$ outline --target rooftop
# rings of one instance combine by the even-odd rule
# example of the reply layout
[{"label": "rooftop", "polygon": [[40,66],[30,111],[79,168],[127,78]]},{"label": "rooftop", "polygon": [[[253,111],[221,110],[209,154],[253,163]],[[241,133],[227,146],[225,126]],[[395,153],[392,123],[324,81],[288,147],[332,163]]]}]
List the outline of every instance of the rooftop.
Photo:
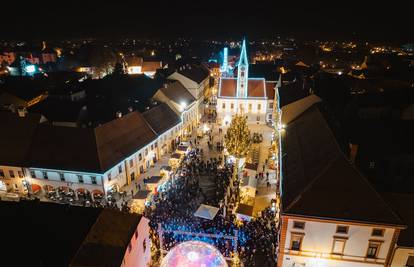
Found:
[{"label": "rooftop", "polygon": [[71,267],[82,266],[82,267],[91,266],[96,266],[117,267],[121,266],[128,245],[141,219],[140,215],[125,213],[111,209],[103,209],[100,214],[95,223],[90,230],[70,264]]},{"label": "rooftop", "polygon": [[287,214],[319,218],[387,225],[404,226],[403,222],[392,210],[368,182],[343,155],[330,129],[319,110],[314,104],[287,125],[282,142],[282,149],[284,154],[283,161],[282,199],[283,213]]}]

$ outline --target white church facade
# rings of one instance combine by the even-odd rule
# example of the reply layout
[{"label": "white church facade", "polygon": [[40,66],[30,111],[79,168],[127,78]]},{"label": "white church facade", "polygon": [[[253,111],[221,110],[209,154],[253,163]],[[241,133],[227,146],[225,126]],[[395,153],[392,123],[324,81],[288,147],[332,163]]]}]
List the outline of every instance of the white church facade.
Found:
[{"label": "white church facade", "polygon": [[237,113],[241,113],[247,116],[249,123],[258,123],[262,124],[271,122],[273,113],[273,108],[275,101],[275,92],[276,88],[280,83],[280,79],[278,82],[272,81],[267,81],[263,78],[249,78],[249,66],[246,48],[246,44],[244,39],[242,46],[239,61],[237,65],[237,77],[223,77],[226,75],[222,75],[219,81],[217,103],[216,109],[217,111],[218,121],[225,124],[229,124],[233,115]]}]

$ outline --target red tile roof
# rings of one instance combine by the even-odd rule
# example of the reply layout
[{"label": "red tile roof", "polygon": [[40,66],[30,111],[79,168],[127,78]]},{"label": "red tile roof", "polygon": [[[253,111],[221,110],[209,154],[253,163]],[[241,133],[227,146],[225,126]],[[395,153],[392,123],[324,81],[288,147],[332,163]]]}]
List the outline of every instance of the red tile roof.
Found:
[{"label": "red tile roof", "polygon": [[222,78],[220,81],[220,88],[221,88],[220,92],[220,96],[229,97],[236,97],[237,84],[237,80],[233,78]]},{"label": "red tile roof", "polygon": [[278,82],[266,82],[266,94],[269,100],[270,99],[274,99],[275,95],[275,91],[276,83]]},{"label": "red tile roof", "polygon": [[[233,78],[221,78],[220,83],[220,96],[223,97],[236,97],[237,85],[237,79]],[[265,86],[265,84],[264,79],[249,79],[248,84],[248,97],[266,97]]]},{"label": "red tile roof", "polygon": [[266,97],[265,87],[265,83],[264,79],[253,79],[255,80],[249,79],[248,84],[248,97]]}]

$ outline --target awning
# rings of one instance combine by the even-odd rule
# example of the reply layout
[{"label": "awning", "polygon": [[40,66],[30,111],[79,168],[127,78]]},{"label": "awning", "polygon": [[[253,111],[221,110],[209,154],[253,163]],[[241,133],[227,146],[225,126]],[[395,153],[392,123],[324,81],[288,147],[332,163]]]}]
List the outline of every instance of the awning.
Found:
[{"label": "awning", "polygon": [[36,184],[32,184],[31,186],[33,194],[34,193],[36,193],[40,191],[41,190],[41,186]]},{"label": "awning", "polygon": [[200,205],[200,206],[194,214],[194,216],[204,218],[209,220],[213,220],[217,213],[219,209],[219,208],[203,204]]}]

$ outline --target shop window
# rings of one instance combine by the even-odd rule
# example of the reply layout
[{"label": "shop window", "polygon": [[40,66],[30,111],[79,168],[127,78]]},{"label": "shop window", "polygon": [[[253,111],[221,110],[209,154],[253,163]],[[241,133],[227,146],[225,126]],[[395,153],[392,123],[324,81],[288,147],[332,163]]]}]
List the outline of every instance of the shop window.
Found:
[{"label": "shop window", "polygon": [[385,230],[383,229],[378,228],[374,228],[372,231],[372,236],[383,237],[384,235]]},{"label": "shop window", "polygon": [[343,255],[344,249],[345,248],[346,238],[336,237],[334,237],[334,240],[332,250],[332,254]]},{"label": "shop window", "polygon": [[338,225],[336,229],[336,233],[343,234],[347,234],[349,229],[349,226],[344,226]]},{"label": "shop window", "polygon": [[305,227],[305,222],[299,221],[294,221],[293,224],[293,228],[298,229],[302,229],[302,231]]},{"label": "shop window", "polygon": [[369,244],[367,251],[366,257],[369,258],[377,258],[379,251],[381,243],[379,242],[374,241],[370,241]]},{"label": "shop window", "polygon": [[290,249],[296,251],[300,251],[301,249],[303,238],[304,235],[302,234],[296,234],[292,233],[291,236],[291,240]]}]

